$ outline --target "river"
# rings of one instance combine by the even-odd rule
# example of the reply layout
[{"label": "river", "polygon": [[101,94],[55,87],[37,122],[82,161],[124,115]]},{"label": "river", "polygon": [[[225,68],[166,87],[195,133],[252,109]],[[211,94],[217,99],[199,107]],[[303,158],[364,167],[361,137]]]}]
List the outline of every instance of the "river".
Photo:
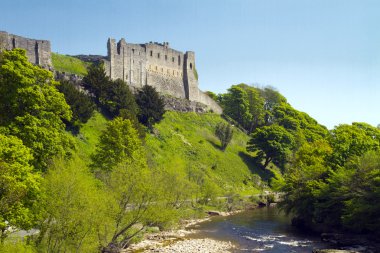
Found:
[{"label": "river", "polygon": [[193,238],[210,238],[225,241],[229,241],[237,246],[236,253],[249,252],[293,253],[309,253],[316,248],[327,248],[328,245],[320,241],[319,237],[315,235],[304,233],[298,231],[290,225],[290,219],[276,208],[267,208],[265,207],[225,217],[218,216],[213,218],[209,221],[198,224],[190,228],[198,231],[188,237]]}]

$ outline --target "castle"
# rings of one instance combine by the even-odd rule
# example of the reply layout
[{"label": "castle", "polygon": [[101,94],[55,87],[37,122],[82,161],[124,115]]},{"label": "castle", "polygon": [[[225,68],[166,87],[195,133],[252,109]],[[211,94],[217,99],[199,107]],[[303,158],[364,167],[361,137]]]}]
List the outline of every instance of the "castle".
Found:
[{"label": "castle", "polygon": [[39,65],[45,68],[50,69],[52,68],[51,53],[51,48],[50,41],[46,40],[37,40],[26,38],[8,33],[0,30],[0,52],[2,49],[11,50],[17,48],[21,48],[25,49],[28,58],[30,62],[34,64]]},{"label": "castle", "polygon": [[[146,85],[154,86],[158,92],[169,97],[181,99],[190,101],[186,107],[194,111],[198,111],[202,104],[216,113],[223,113],[221,108],[213,99],[198,89],[198,79],[195,67],[195,53],[188,51],[185,53],[169,48],[169,43],[165,42],[163,44],[157,43],[134,44],[128,43],[122,38],[118,43],[113,39],[107,39],[108,54],[103,60],[106,73],[112,80],[119,79],[124,81],[133,88],[138,89]],[[10,50],[14,48],[22,48],[26,50],[29,61],[45,68],[52,69],[51,52],[50,42],[46,40],[36,40],[26,38],[0,31],[0,50],[5,49]],[[175,105],[170,107],[176,109]]]},{"label": "castle", "polygon": [[223,112],[218,104],[206,94],[199,90],[198,85],[197,73],[195,67],[195,56],[194,52],[188,51],[184,53],[170,48],[168,42],[161,43],[154,43],[136,44],[128,43],[122,38],[118,43],[113,39],[109,39],[107,44],[108,48],[108,53],[107,58],[104,62],[106,73],[113,79],[121,79],[130,85],[135,88],[140,88],[145,85],[150,85],[156,88],[160,93],[170,95],[177,98],[182,98],[201,103],[206,105],[216,113]]}]

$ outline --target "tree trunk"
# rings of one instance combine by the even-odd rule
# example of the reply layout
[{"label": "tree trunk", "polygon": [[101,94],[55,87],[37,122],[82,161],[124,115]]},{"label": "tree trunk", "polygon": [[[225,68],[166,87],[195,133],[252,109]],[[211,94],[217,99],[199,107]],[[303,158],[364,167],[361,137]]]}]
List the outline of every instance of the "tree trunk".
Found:
[{"label": "tree trunk", "polygon": [[266,157],[265,159],[265,163],[264,163],[263,167],[265,170],[268,165],[272,160],[272,158],[270,157]]}]

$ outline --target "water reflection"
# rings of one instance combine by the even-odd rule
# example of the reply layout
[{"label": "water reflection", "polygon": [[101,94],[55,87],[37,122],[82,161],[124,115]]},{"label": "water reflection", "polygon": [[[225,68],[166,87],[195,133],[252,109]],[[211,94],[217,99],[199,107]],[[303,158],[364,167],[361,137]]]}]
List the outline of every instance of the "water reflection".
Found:
[{"label": "water reflection", "polygon": [[309,253],[316,248],[325,248],[328,246],[320,241],[318,236],[313,235],[298,231],[289,225],[291,220],[276,208],[262,208],[226,217],[215,217],[209,222],[202,223],[192,229],[198,230],[198,232],[190,237],[201,238],[207,237],[219,240],[230,241],[239,247],[234,252],[269,252],[278,253],[282,252]]}]

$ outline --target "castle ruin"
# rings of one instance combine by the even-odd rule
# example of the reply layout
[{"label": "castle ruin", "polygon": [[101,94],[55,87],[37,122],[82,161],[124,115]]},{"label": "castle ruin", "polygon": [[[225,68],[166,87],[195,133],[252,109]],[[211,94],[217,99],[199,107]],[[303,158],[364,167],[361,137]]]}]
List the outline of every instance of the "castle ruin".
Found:
[{"label": "castle ruin", "polygon": [[134,88],[140,88],[146,85],[154,86],[158,92],[178,98],[186,99],[194,102],[198,102],[206,105],[212,110],[217,113],[223,112],[218,104],[206,94],[199,90],[198,85],[197,73],[195,67],[195,53],[190,51],[184,53],[170,48],[168,42],[160,43],[152,43],[138,44],[126,43],[125,39],[121,39],[118,43],[113,39],[110,38],[107,43],[108,51],[107,59],[104,62],[105,70],[108,76],[112,79],[120,79],[124,81]]},{"label": "castle ruin", "polygon": [[[122,38],[118,43],[113,39],[109,39],[107,44],[108,50],[107,58],[103,60],[106,73],[112,80],[119,79],[124,81],[134,89],[139,89],[145,85],[149,85],[155,87],[157,91],[166,96],[168,103],[168,107],[176,110],[180,110],[180,104],[186,104],[185,108],[194,111],[203,111],[206,107],[216,113],[221,114],[223,109],[212,99],[198,88],[198,80],[195,65],[195,53],[190,51],[184,53],[170,48],[168,42],[161,43],[154,43],[136,44],[128,43]],[[26,50],[27,57],[30,62],[48,69],[53,70],[50,41],[46,40],[37,40],[26,38],[0,31],[0,50],[11,50],[15,48],[22,48]],[[179,99],[188,100],[188,102],[179,102]]]},{"label": "castle ruin", "polygon": [[51,48],[50,41],[46,40],[36,40],[23,37],[15,35],[2,31],[0,31],[0,51],[5,49],[6,50],[11,50],[15,48],[20,48],[25,49],[29,61],[34,64],[41,66],[48,69],[52,69],[51,52]]}]

